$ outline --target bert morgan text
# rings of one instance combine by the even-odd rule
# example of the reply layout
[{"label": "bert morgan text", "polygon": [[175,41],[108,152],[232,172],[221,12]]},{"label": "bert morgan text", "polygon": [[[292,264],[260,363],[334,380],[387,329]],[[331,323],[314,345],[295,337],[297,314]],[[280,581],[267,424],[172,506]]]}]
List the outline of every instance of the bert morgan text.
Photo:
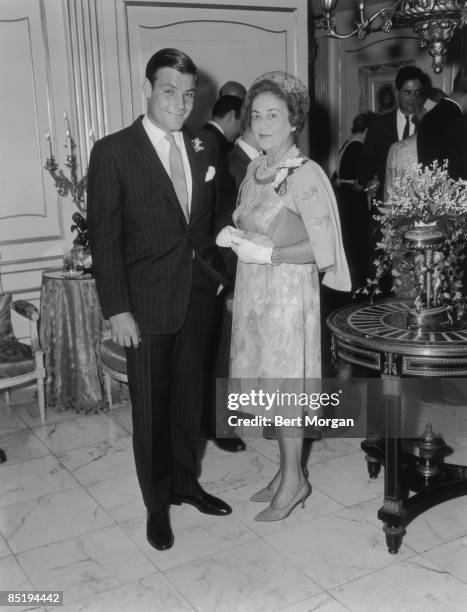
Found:
[{"label": "bert morgan text", "polygon": [[342,427],[348,428],[354,426],[354,418],[332,418],[318,417],[317,415],[309,416],[309,415],[294,417],[285,417],[281,415],[276,415],[273,417],[258,416],[250,417],[243,417],[237,414],[228,416],[228,424],[232,427],[263,427],[273,425],[276,427],[301,427],[305,426],[324,427],[335,429]]}]

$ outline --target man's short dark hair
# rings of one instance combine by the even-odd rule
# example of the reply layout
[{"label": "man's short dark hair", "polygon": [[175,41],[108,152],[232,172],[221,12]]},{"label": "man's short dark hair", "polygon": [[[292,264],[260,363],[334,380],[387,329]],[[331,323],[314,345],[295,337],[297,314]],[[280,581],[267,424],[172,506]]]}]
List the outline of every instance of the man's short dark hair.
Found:
[{"label": "man's short dark hair", "polygon": [[245,87],[240,83],[236,81],[228,81],[223,84],[219,91],[219,97],[223,97],[225,95],[235,95],[243,100],[247,94]]},{"label": "man's short dark hair", "polygon": [[352,133],[361,133],[365,131],[370,125],[378,116],[376,113],[370,111],[358,114],[354,119],[352,125],[352,130],[351,128]]},{"label": "man's short dark hair", "polygon": [[239,97],[231,95],[226,95],[219,98],[214,105],[212,112],[212,118],[222,118],[231,111],[234,111],[236,120],[240,118],[242,105],[242,101]]},{"label": "man's short dark hair", "polygon": [[454,80],[453,87],[453,92],[457,93],[466,94],[467,92],[467,65],[463,65],[458,71]]},{"label": "man's short dark hair", "polygon": [[146,71],[145,75],[153,87],[157,71],[161,68],[167,67],[172,68],[183,74],[191,74],[197,77],[197,68],[193,61],[187,54],[180,50],[172,48],[164,48],[154,54],[149,60],[146,66]]},{"label": "man's short dark hair", "polygon": [[403,66],[398,72],[396,76],[395,83],[396,89],[401,90],[405,83],[410,80],[417,80],[421,83],[422,87],[426,81],[423,71],[417,67],[413,66]]}]

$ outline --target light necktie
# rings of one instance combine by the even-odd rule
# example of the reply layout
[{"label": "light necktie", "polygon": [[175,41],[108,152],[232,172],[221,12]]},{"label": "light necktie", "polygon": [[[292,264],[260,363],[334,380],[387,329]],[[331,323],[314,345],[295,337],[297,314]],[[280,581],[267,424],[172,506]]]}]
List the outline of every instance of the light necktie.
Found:
[{"label": "light necktie", "polygon": [[175,141],[174,137],[172,133],[167,133],[166,137],[170,145],[169,157],[170,173],[172,182],[177,196],[186,219],[189,219],[188,195],[186,181],[181,152]]},{"label": "light necktie", "polygon": [[405,139],[409,137],[410,135],[410,116],[405,114],[406,122],[404,127],[402,139]]}]

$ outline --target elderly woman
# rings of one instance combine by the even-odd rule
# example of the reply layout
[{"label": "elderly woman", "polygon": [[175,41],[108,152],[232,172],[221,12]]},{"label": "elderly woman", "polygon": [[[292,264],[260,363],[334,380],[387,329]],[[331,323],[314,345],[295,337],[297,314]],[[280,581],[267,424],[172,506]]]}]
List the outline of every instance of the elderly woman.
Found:
[{"label": "elderly woman", "polygon": [[[295,143],[298,134],[304,125],[309,108],[309,95],[303,83],[292,75],[278,71],[267,73],[256,79],[247,94],[244,109],[264,155],[252,161],[240,189],[238,205],[233,217],[237,228],[225,227],[217,238],[218,245],[231,248],[239,255],[234,298],[231,355],[231,378],[256,379],[260,388],[305,391],[306,379],[318,379],[321,374],[319,280],[317,271],[324,271],[324,283],[338,290],[350,291],[350,278],[344,254],[336,202],[329,181],[321,168],[301,154]],[[280,467],[271,482],[250,499],[271,504],[254,518],[259,521],[271,521],[283,519],[311,493],[311,486],[302,467],[303,427],[275,427],[280,449]]]}]

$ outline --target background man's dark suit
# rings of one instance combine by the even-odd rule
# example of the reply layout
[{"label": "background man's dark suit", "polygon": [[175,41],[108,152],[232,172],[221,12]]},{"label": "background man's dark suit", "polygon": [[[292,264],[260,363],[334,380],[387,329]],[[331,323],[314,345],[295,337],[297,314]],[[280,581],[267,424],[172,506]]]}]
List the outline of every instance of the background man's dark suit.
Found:
[{"label": "background man's dark suit", "polygon": [[380,183],[376,194],[376,198],[381,200],[384,192],[384,187],[386,163],[388,152],[391,145],[398,141],[397,122],[397,110],[379,117],[373,121],[367,132],[359,165],[359,181],[361,185],[365,185],[376,175]]},{"label": "background man's dark suit", "polygon": [[451,177],[455,179],[460,178],[467,179],[467,122],[460,107],[452,100],[444,98],[430,111],[424,116],[418,128],[417,138],[418,161],[424,165],[429,165],[436,159],[440,165],[446,158],[448,161],[448,170]]},{"label": "background man's dark suit", "polygon": [[[206,181],[207,169],[215,166],[207,148],[195,151],[191,135],[182,130],[192,175],[192,193],[190,219],[187,224],[172,183],[144,128],[141,116],[130,127],[97,141],[91,155],[88,177],[88,217],[94,270],[103,313],[106,318],[122,312],[132,312],[142,334],[140,347],[127,349],[128,377],[140,381],[135,387],[147,389],[144,396],[134,397],[131,385],[134,429],[133,437],[136,466],[145,504],[150,512],[157,512],[169,504],[171,491],[181,495],[193,495],[196,484],[196,454],[202,398],[202,382],[219,282],[225,283],[225,267],[214,245],[213,214],[216,193],[215,180]],[[170,363],[176,358],[179,366],[174,373]],[[169,418],[178,425],[169,429]]]},{"label": "background man's dark suit", "polygon": [[235,182],[236,187],[236,191],[238,194],[239,187],[245,176],[247,168],[251,160],[249,156],[245,152],[238,144],[236,144],[228,154],[227,159],[228,169]]},{"label": "background man's dark suit", "polygon": [[[232,293],[232,286],[227,286],[217,300],[216,306],[215,321],[210,369],[213,375],[212,385],[206,396],[203,418],[203,426],[207,437],[213,440],[224,450],[234,451],[244,449],[244,444],[227,425],[228,412],[223,397],[216,394],[216,378],[225,379],[229,377],[231,321],[231,314],[226,311],[226,300]],[[202,140],[211,151],[215,161],[219,190],[218,197],[223,203],[223,213],[216,228],[216,235],[224,226],[233,224],[232,215],[235,208],[236,198],[235,182],[229,171],[227,163],[227,156],[233,145],[212,123],[205,123],[201,130]],[[236,255],[229,249],[220,249],[230,279],[234,280],[236,272]]]},{"label": "background man's dark suit", "polygon": [[213,124],[209,123],[205,123],[202,127],[203,138],[210,143],[210,146],[214,148],[219,148],[220,152],[225,158],[227,154],[233,147],[233,143],[228,140],[220,130],[216,128]]}]

